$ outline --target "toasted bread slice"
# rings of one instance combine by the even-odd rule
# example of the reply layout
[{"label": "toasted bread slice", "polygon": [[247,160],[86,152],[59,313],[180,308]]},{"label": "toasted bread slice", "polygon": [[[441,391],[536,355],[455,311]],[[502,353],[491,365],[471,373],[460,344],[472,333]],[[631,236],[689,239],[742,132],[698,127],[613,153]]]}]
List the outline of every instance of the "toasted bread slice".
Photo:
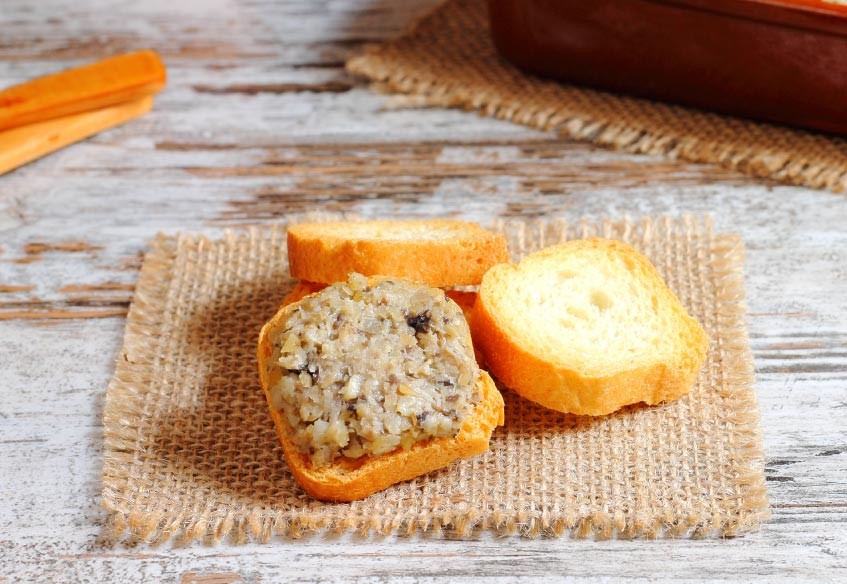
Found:
[{"label": "toasted bread slice", "polygon": [[502,236],[483,229],[474,223],[455,220],[411,220],[407,221],[376,220],[355,222],[307,223],[291,226],[288,231],[288,248],[290,271],[293,277],[312,282],[330,283],[346,280],[348,273],[357,272],[367,276],[380,275],[401,277],[438,287],[462,286],[479,284],[483,275],[491,266],[508,260],[507,244]]},{"label": "toasted bread slice", "polygon": [[[284,374],[282,368],[275,364],[274,342],[280,343],[280,334],[289,334],[292,314],[298,311],[307,297],[283,307],[262,329],[258,345],[258,365],[261,383],[288,465],[297,482],[313,497],[324,500],[349,501],[360,499],[396,483],[410,479],[445,466],[455,460],[487,451],[490,437],[495,427],[504,423],[504,407],[503,400],[489,375],[473,366],[478,375],[470,378],[472,387],[475,378],[479,398],[459,421],[457,433],[415,442],[406,448],[399,447],[385,454],[360,456],[356,458],[337,456],[330,464],[316,465],[308,454],[298,447],[295,429],[281,409],[275,405],[273,388]],[[464,328],[463,351],[468,350],[470,342],[466,325],[462,324]],[[404,327],[422,324],[405,316]],[[448,309],[454,315],[458,314],[454,306]],[[370,278],[369,286],[380,279]],[[310,284],[303,284],[302,289],[308,288]],[[325,343],[322,349],[330,350]]]},{"label": "toasted bread slice", "polygon": [[528,399],[554,410],[576,414],[605,415],[631,403],[657,404],[687,394],[706,356],[708,340],[703,328],[688,313],[647,258],[623,242],[599,239],[573,241],[541,250],[524,258],[520,263],[495,266],[484,277],[475,306],[472,327],[474,342],[484,355],[490,372],[507,386]]}]

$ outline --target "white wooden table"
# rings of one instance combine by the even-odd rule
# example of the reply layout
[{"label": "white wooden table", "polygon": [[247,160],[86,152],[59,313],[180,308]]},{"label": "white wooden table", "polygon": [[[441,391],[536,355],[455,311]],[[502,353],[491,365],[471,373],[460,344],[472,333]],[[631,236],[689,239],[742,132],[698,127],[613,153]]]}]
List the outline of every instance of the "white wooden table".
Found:
[{"label": "white wooden table", "polygon": [[[171,79],[152,114],[0,178],[0,581],[130,582],[163,581],[193,582],[367,580],[414,582],[487,580],[507,583],[524,577],[603,581],[612,578],[675,581],[847,581],[847,196],[751,180],[726,170],[607,151],[459,111],[396,109],[343,72],[343,62],[364,43],[390,38],[432,7],[435,0],[143,0],[3,0],[0,10],[0,86],[115,53],[149,46],[161,52]],[[244,546],[110,545],[103,536],[106,514],[100,505],[101,415],[105,391],[121,341],[125,315],[146,243],[157,231],[202,231],[209,234],[315,209],[356,211],[366,216],[449,216],[485,221],[501,216],[613,216],[710,211],[719,231],[740,231],[749,246],[746,278],[773,518],[760,532],[732,540],[600,542],[477,536],[473,539],[317,537]]]}]

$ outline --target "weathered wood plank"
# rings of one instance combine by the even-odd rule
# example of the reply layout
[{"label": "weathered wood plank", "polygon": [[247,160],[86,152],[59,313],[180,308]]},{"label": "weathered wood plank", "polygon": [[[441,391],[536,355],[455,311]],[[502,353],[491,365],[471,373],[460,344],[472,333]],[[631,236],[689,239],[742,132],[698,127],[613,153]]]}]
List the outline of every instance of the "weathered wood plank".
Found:
[{"label": "weathered wood plank", "polygon": [[[350,210],[369,215],[400,212],[409,215],[449,215],[485,221],[504,215],[539,216],[641,215],[682,210],[713,213],[719,230],[742,231],[750,249],[751,275],[765,269],[763,285],[751,279],[752,292],[771,296],[768,307],[751,307],[752,319],[783,313],[791,323],[836,318],[845,305],[837,300],[842,280],[826,278],[842,258],[844,237],[838,212],[820,220],[812,216],[797,218],[794,210],[814,197],[817,204],[844,208],[843,199],[824,193],[809,193],[800,189],[761,185],[719,169],[670,163],[561,143],[532,142],[519,145],[395,144],[326,146],[292,146],[287,148],[201,151],[208,176],[186,174],[186,166],[160,166],[157,161],[168,156],[158,151],[139,151],[129,162],[120,148],[93,175],[73,167],[60,192],[46,190],[49,178],[8,177],[15,196],[6,215],[7,222],[37,222],[37,229],[17,229],[0,261],[3,286],[33,286],[26,276],[49,273],[58,286],[80,282],[58,278],[46,256],[68,262],[73,275],[86,274],[90,285],[114,280],[126,284],[126,275],[113,273],[142,252],[145,242],[158,230],[192,230],[278,220],[288,213],[321,210]],[[228,157],[247,162],[241,169],[278,173],[268,177],[243,176],[224,167],[226,177],[218,174]],[[122,215],[121,241],[113,241],[109,233],[99,241],[101,226],[114,222],[115,211]],[[809,280],[821,283],[815,290],[805,289],[787,306],[783,290]],[[826,299],[827,315],[802,304],[817,298]],[[37,295],[35,301],[69,301],[67,297]],[[87,209],[84,217],[71,219],[74,204]],[[774,287],[769,277],[781,269],[782,287]],[[807,228],[816,230],[815,240],[801,241]],[[194,152],[168,151],[187,162]],[[21,302],[23,293],[15,297],[3,296],[6,302]],[[51,233],[52,241],[37,240],[43,232]],[[126,167],[117,171],[113,165],[122,158]],[[762,225],[747,218],[771,218]],[[124,209],[144,216],[130,219]],[[723,178],[720,189],[715,189],[714,180]],[[142,161],[153,159],[155,168]]]}]

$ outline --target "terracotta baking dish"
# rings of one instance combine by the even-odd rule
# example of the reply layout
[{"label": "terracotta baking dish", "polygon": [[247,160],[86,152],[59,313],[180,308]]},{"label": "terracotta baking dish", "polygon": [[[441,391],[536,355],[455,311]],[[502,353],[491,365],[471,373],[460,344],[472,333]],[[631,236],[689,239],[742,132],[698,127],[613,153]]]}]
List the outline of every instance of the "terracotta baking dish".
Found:
[{"label": "terracotta baking dish", "polygon": [[747,117],[847,135],[847,6],[810,0],[506,0],[488,0],[494,43],[505,58],[527,71],[571,83],[587,85]]}]

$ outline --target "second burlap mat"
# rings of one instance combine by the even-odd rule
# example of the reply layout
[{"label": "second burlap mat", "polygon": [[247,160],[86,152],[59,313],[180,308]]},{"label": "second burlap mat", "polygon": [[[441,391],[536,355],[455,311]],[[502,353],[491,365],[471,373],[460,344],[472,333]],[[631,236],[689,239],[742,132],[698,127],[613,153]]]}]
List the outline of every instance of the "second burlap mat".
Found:
[{"label": "second burlap mat", "polygon": [[742,270],[743,246],[738,236],[713,235],[709,221],[685,218],[591,223],[509,221],[493,227],[507,236],[513,258],[570,238],[597,235],[625,240],[646,254],[712,339],[707,360],[689,397],[657,407],[634,406],[602,418],[570,416],[548,410],[504,390],[507,424],[494,432],[490,451],[352,503],[321,503],[304,494],[288,472],[257,377],[256,348],[258,333],[293,285],[287,266],[285,225],[256,229],[215,241],[192,235],[158,236],[146,255],[127,322],[123,349],[106,396],[103,497],[117,531],[145,540],[160,541],[175,536],[213,541],[230,534],[237,541],[319,530],[395,533],[450,529],[462,536],[481,529],[532,536],[569,534],[579,537],[667,537],[731,535],[755,528],[768,515],[758,413],[746,330]]},{"label": "second burlap mat", "polygon": [[546,81],[523,72],[509,64],[497,54],[490,37],[485,0],[449,0],[398,40],[375,47],[348,62],[348,70],[380,83],[389,90],[417,96],[411,105],[460,107],[542,129],[554,131],[571,138],[638,153],[657,154],[696,162],[717,163],[756,177],[764,177],[787,183],[841,192],[847,191],[847,140],[788,128],[732,118],[685,108]]}]

